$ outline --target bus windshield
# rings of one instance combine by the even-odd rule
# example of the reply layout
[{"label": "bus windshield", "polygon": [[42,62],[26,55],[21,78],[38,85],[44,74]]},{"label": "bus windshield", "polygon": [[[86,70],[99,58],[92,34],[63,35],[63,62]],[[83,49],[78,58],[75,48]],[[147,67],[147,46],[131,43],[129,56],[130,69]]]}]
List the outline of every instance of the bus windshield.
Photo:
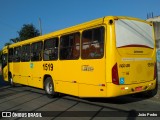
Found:
[{"label": "bus windshield", "polygon": [[128,47],[143,47],[152,48],[153,50],[154,46],[154,41],[153,37],[152,26],[146,23],[138,21],[133,20],[119,19],[115,21],[115,25],[116,39],[116,46],[117,48]]}]

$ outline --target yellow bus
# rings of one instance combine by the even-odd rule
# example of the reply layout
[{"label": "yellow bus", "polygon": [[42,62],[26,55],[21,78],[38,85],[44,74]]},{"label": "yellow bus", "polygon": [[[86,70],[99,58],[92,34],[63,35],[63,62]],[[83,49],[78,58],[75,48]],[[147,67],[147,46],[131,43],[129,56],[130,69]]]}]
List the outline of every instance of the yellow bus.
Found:
[{"label": "yellow bus", "polygon": [[8,46],[4,47],[2,56],[3,64],[2,63],[3,71],[3,76],[4,80],[9,82],[12,86],[16,83],[34,87],[44,89],[48,95],[54,96],[58,93],[62,93],[80,97],[113,97],[144,92],[150,95],[152,94],[156,87],[156,59],[155,55],[156,53],[154,33],[152,23],[136,18],[120,16],[107,16],[102,18],[101,18],[63,29],[48,34],[12,44]]}]

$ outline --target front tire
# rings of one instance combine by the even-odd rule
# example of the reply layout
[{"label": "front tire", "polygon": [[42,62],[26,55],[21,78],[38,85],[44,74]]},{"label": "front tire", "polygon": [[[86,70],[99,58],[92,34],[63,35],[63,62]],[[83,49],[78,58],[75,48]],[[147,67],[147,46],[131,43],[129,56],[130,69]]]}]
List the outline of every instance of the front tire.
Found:
[{"label": "front tire", "polygon": [[54,85],[51,77],[47,77],[45,81],[45,91],[48,97],[56,97],[57,94],[54,90]]},{"label": "front tire", "polygon": [[12,88],[13,86],[14,88],[15,84],[13,81],[12,75],[9,75],[9,83]]}]

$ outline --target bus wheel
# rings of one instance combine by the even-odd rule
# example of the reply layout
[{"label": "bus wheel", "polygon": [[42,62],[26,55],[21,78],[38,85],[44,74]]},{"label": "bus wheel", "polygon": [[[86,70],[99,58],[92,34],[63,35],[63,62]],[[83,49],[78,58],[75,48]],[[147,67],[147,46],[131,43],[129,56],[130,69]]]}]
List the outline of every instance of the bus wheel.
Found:
[{"label": "bus wheel", "polygon": [[14,87],[15,85],[13,81],[13,79],[11,75],[9,77],[9,82],[11,87]]},{"label": "bus wheel", "polygon": [[45,91],[48,97],[54,97],[58,94],[54,91],[54,85],[51,77],[47,77],[44,84],[45,84]]}]

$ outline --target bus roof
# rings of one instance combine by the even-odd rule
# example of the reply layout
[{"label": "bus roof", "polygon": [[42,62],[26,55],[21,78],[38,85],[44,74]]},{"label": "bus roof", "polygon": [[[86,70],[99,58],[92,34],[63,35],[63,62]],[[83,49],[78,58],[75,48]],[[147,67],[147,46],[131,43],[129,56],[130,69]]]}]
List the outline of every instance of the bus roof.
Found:
[{"label": "bus roof", "polygon": [[[62,35],[67,34],[78,31],[82,29],[86,29],[87,27],[91,27],[97,25],[101,25],[105,22],[103,21],[118,19],[126,19],[135,20],[143,22],[150,24],[150,23],[144,20],[143,20],[136,18],[124,16],[107,16],[100,18],[86,22],[84,22],[84,23],[73,26],[59,30],[53,32],[40,36],[36,37],[26,40],[19,42],[9,45],[9,47],[15,47],[19,45],[27,44],[31,44],[29,43],[40,41],[54,37]],[[6,46],[2,49],[6,49],[8,47]]]}]

